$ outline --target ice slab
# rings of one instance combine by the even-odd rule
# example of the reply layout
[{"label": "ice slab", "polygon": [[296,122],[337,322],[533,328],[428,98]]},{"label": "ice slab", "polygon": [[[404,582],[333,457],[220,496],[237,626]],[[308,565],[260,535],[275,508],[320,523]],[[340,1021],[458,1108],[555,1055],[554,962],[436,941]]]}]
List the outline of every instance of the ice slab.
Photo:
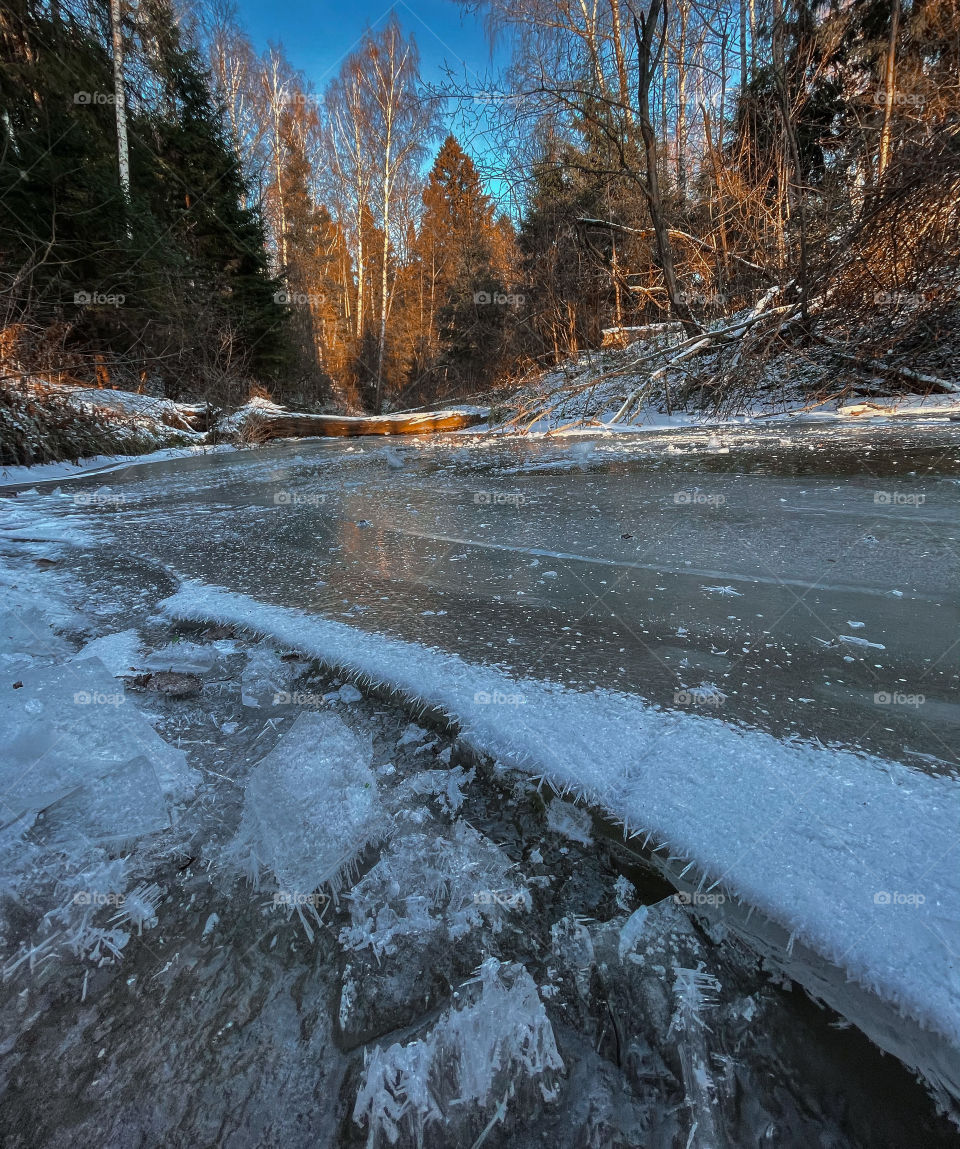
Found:
[{"label": "ice slab", "polygon": [[331,711],[302,713],[271,752],[256,766],[246,786],[241,824],[228,853],[258,883],[263,870],[273,873],[281,896],[288,895],[293,906],[328,885],[336,896],[343,875],[371,841],[385,834],[387,824],[371,768],[372,739],[358,736]]},{"label": "ice slab", "polygon": [[86,644],[75,656],[75,662],[91,657],[99,659],[107,668],[111,675],[118,676],[129,674],[140,668],[142,659],[139,634],[134,628],[102,636]]},{"label": "ice slab", "polygon": [[36,828],[49,844],[71,845],[79,841],[99,843],[123,843],[166,828],[169,824],[169,815],[150,760],[141,755],[98,778],[89,781],[49,806],[38,815]]},{"label": "ice slab", "polygon": [[31,664],[36,660],[52,660],[65,658],[73,653],[72,649],[62,638],[55,634],[50,624],[37,608],[21,611],[4,611],[0,616],[0,660],[5,664],[12,667]]},{"label": "ice slab", "polygon": [[161,671],[172,671],[181,673],[202,674],[209,672],[216,663],[217,653],[213,647],[190,642],[183,642],[168,645],[152,653],[143,660],[143,667],[148,670]]},{"label": "ice slab", "polygon": [[14,690],[8,685],[0,712],[0,795],[9,810],[42,809],[143,755],[150,763],[161,791],[167,798],[183,797],[200,781],[197,773],[188,768],[184,754],[164,742],[125,695],[122,688],[99,659],[91,658],[79,662],[28,671],[22,675],[22,686]]}]

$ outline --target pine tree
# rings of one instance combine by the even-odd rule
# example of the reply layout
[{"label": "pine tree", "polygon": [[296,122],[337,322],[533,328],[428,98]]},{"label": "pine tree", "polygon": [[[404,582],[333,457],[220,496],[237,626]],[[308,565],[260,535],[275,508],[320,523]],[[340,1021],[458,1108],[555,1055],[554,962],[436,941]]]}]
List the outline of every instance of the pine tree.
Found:
[{"label": "pine tree", "polygon": [[507,279],[509,271],[504,251],[504,230],[495,219],[494,205],[483,189],[477,168],[452,134],[445,139],[429,175],[423,195],[423,213],[415,245],[416,274],[423,306],[414,375],[419,388],[432,393],[479,385],[503,352],[509,320]]},{"label": "pine tree", "polygon": [[56,377],[69,362],[74,376],[93,378],[93,363],[111,364],[95,377],[131,387],[146,379],[170,393],[197,393],[226,381],[275,374],[283,366],[286,309],[273,298],[279,286],[268,273],[262,223],[256,213],[241,207],[246,191],[240,166],[196,53],[184,45],[167,0],[144,0],[135,29],[126,26],[128,75],[136,75],[138,90],[129,118],[131,197],[127,205],[119,180],[112,66],[104,8],[87,25],[38,0],[23,0],[0,19],[0,270],[10,285],[5,314],[58,353],[42,365]]}]

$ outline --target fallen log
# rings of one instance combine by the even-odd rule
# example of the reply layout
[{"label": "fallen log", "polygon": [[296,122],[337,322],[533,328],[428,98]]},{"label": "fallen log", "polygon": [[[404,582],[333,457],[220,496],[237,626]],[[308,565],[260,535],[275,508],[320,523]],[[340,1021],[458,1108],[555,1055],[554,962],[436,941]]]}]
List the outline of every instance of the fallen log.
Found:
[{"label": "fallen log", "polygon": [[911,385],[917,384],[929,390],[933,390],[944,394],[960,394],[960,384],[954,381],[915,371],[907,367],[883,362],[876,359],[858,356],[845,351],[839,340],[823,335],[817,335],[818,340],[833,351],[839,358],[865,372],[873,372],[882,376],[891,376]]},{"label": "fallen log", "polygon": [[484,412],[448,411],[413,413],[401,413],[378,416],[348,416],[290,413],[259,412],[244,421],[243,428],[248,434],[252,431],[258,440],[293,437],[339,437],[373,435],[403,435],[426,434],[463,430],[484,422],[487,416]]},{"label": "fallen log", "polygon": [[667,333],[672,333],[683,330],[682,324],[678,322],[667,322],[631,327],[615,327],[602,329],[602,348],[623,348],[629,345],[649,338]]}]

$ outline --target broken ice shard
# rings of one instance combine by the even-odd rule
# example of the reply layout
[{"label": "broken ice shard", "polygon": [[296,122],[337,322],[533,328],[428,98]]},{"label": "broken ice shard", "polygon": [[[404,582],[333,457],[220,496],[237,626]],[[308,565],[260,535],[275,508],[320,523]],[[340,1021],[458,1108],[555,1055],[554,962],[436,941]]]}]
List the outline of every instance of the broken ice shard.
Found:
[{"label": "broken ice shard", "polygon": [[211,670],[216,662],[217,653],[211,646],[188,642],[182,642],[168,645],[150,654],[142,663],[144,669],[163,671],[172,671],[184,673],[203,674]]},{"label": "broken ice shard", "polygon": [[246,787],[241,823],[229,853],[257,883],[263,870],[273,873],[280,896],[288,895],[292,906],[299,905],[303,898],[327,885],[337,895],[343,875],[371,841],[384,835],[387,825],[371,769],[372,747],[370,736],[362,738],[331,712],[302,713],[274,748],[255,768]]},{"label": "broken ice shard", "polygon": [[199,778],[187,766],[184,754],[165,743],[124,694],[122,687],[98,659],[93,658],[63,666],[38,669],[23,674],[21,687],[6,686],[4,704],[0,709],[0,744],[5,748],[0,763],[0,795],[8,808],[42,810],[141,756],[147,758],[161,792],[167,797],[180,797],[192,790]]},{"label": "broken ice shard", "polygon": [[296,666],[283,660],[273,648],[265,645],[253,648],[249,653],[248,660],[241,677],[241,701],[244,706],[259,709],[271,709],[288,704],[290,687],[297,672]]},{"label": "broken ice shard", "polygon": [[80,661],[90,658],[98,658],[113,676],[122,676],[130,673],[139,668],[141,660],[140,641],[138,633],[134,628],[101,636],[88,643],[78,652],[72,661]]}]

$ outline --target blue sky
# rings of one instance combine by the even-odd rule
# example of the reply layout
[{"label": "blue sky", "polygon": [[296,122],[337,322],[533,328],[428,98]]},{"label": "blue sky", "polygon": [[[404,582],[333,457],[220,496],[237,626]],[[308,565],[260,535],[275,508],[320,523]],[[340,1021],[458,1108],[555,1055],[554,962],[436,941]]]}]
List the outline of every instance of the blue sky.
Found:
[{"label": "blue sky", "polygon": [[[368,28],[380,29],[394,11],[405,33],[413,33],[420,53],[422,79],[428,84],[440,85],[448,81],[447,66],[452,70],[454,80],[473,90],[495,90],[498,85],[489,81],[493,69],[507,56],[503,49],[493,61],[481,21],[464,13],[455,0],[398,0],[394,3],[365,0],[283,0],[237,0],[239,20],[259,53],[273,43],[281,43],[292,66],[302,72],[317,94],[321,94],[346,57],[358,44]],[[507,185],[503,183],[498,152],[486,133],[484,108],[468,102],[466,119],[454,116],[456,105],[449,105],[444,129],[453,131],[480,168],[488,191],[507,209]],[[430,166],[443,134],[434,141],[426,166]]]},{"label": "blue sky", "polygon": [[440,83],[445,61],[461,77],[465,68],[475,82],[490,69],[490,51],[481,23],[461,10],[453,0],[399,0],[394,4],[364,0],[282,0],[238,0],[238,16],[259,52],[272,42],[281,42],[293,66],[301,70],[319,93],[338,69],[341,61],[355,46],[368,27],[380,28],[394,10],[405,31],[414,33],[421,55],[422,75],[427,82]]}]

